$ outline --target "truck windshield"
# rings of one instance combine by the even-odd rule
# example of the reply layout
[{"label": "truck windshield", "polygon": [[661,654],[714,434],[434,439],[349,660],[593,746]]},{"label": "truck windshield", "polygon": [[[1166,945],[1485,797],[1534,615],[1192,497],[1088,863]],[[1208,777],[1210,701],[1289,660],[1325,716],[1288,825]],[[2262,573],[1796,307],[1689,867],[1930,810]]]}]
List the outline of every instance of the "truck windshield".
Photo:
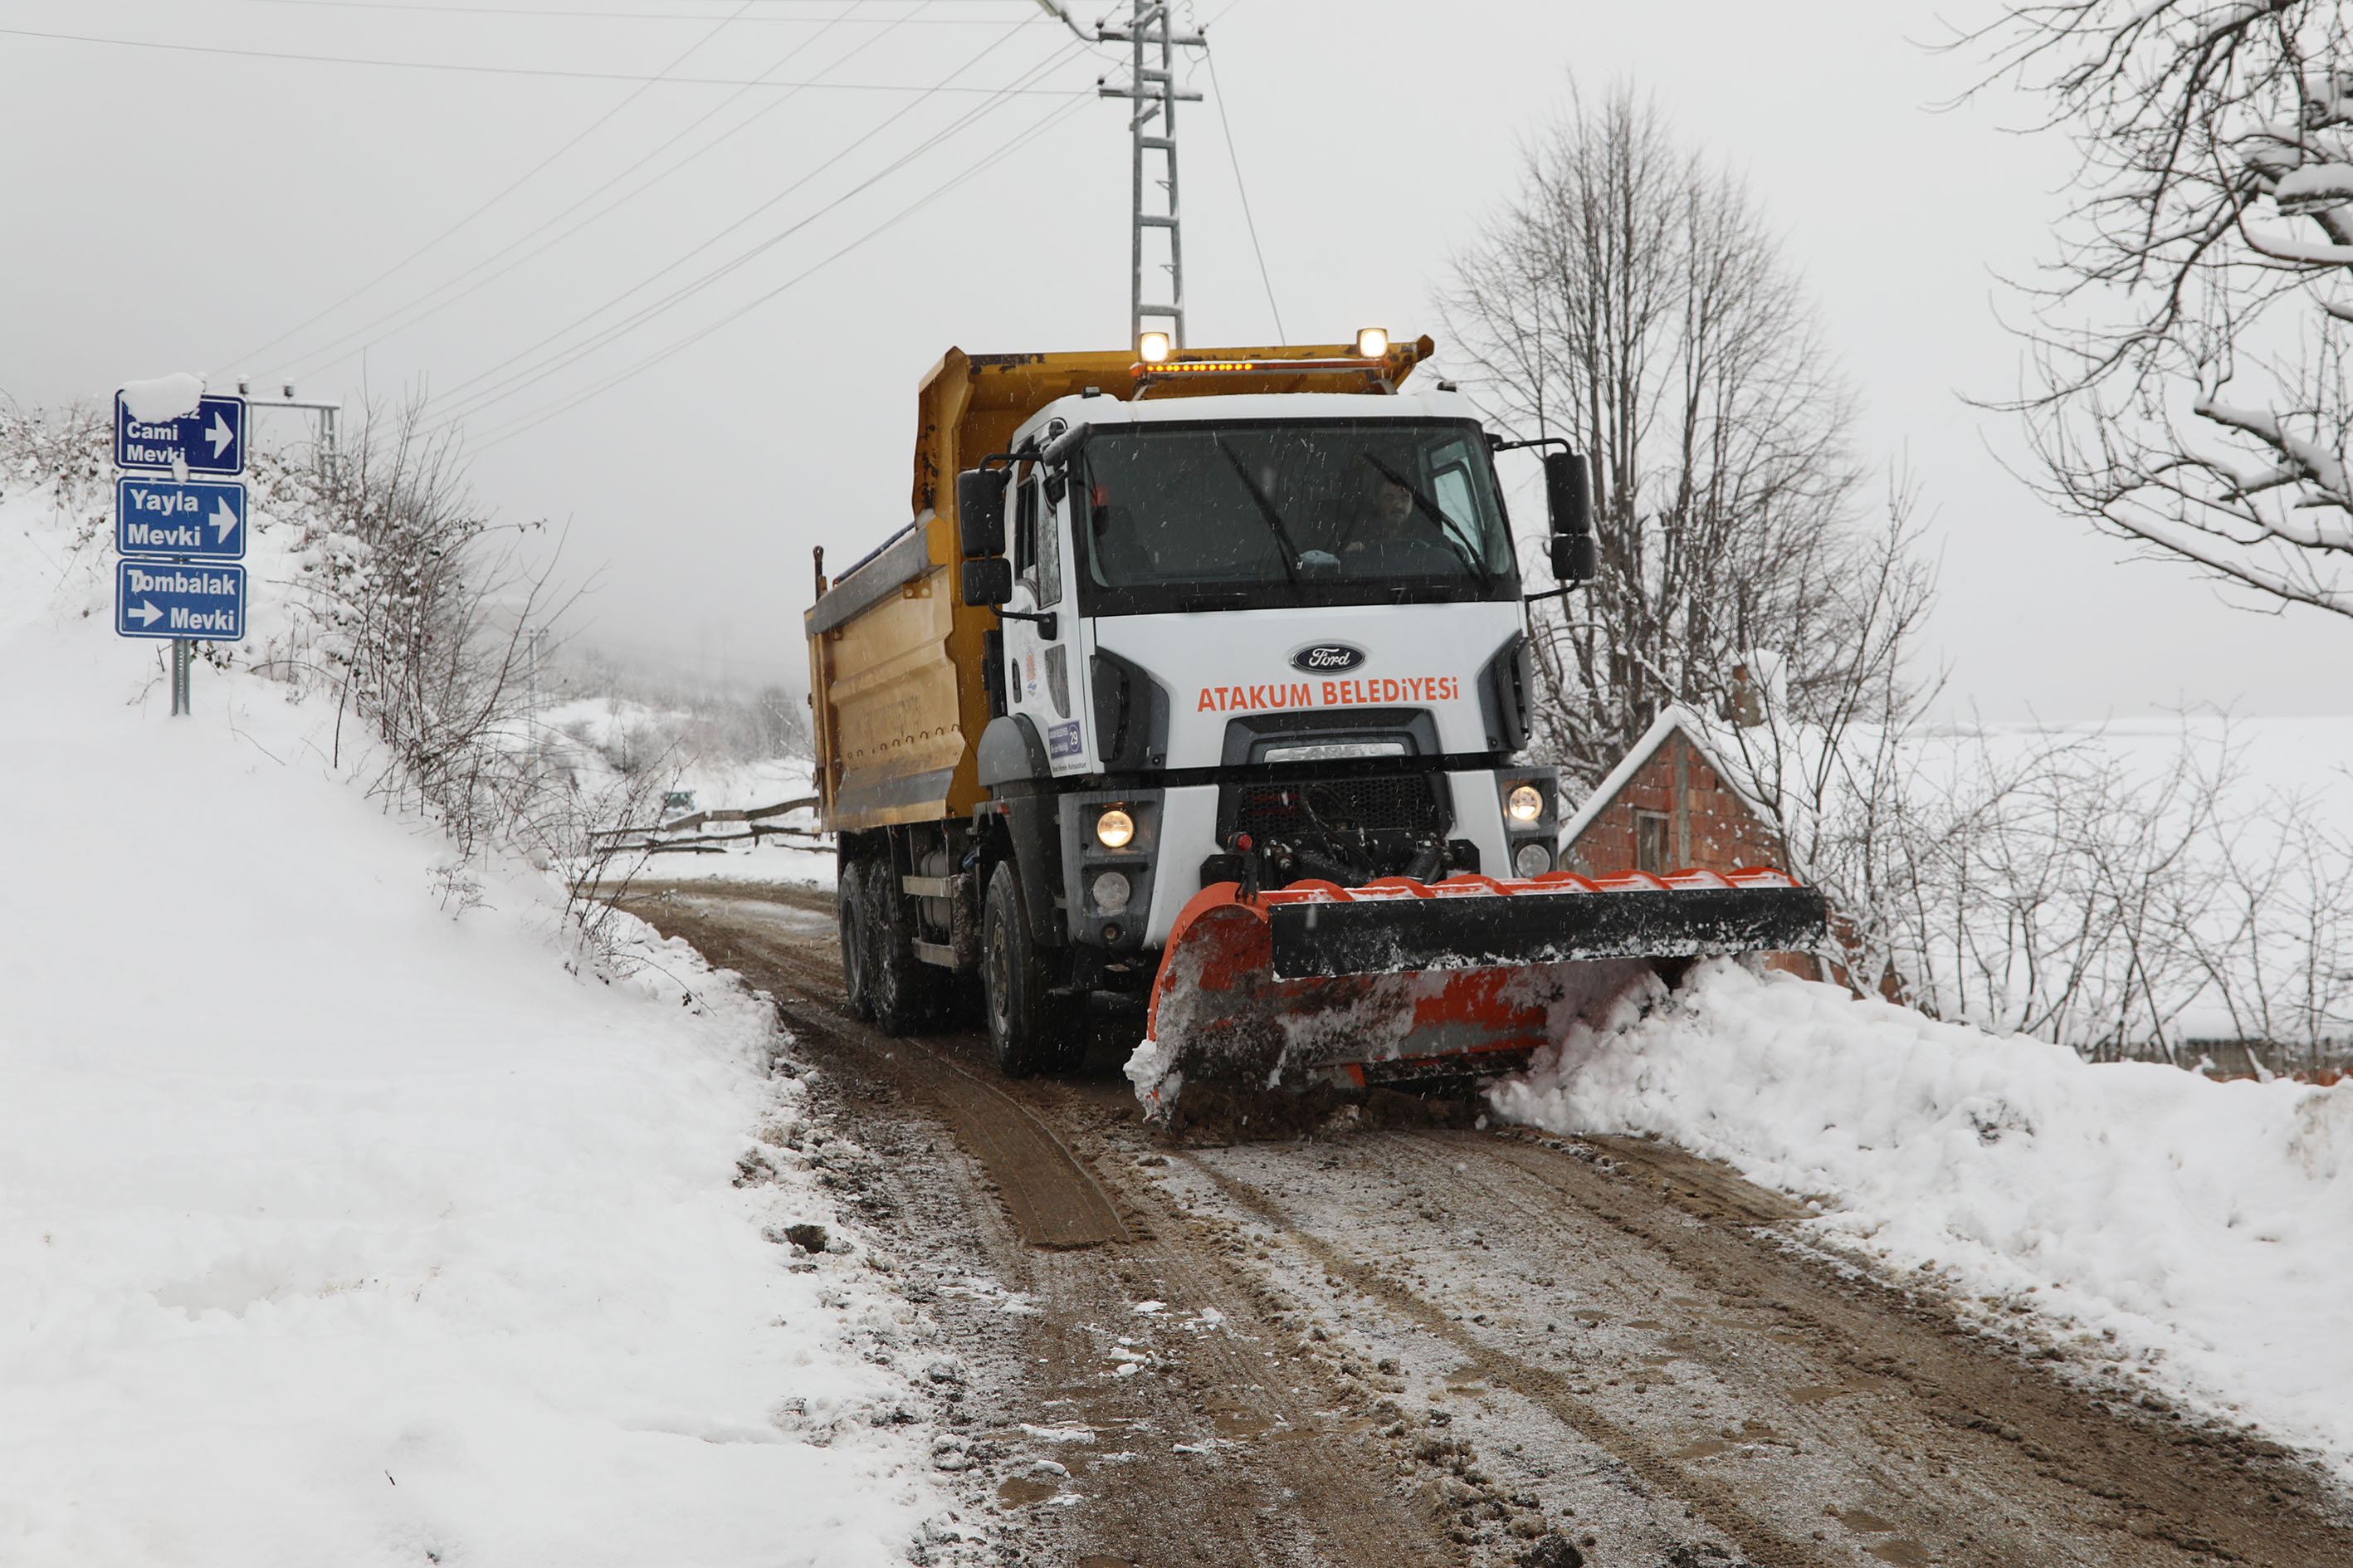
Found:
[{"label": "truck windshield", "polygon": [[1164,425],[1101,429],[1087,440],[1076,471],[1082,504],[1075,529],[1082,595],[1089,613],[1132,613],[1297,604],[1347,604],[1419,599],[1517,599],[1519,589],[1506,526],[1482,434],[1472,423],[1381,419],[1218,425]]}]

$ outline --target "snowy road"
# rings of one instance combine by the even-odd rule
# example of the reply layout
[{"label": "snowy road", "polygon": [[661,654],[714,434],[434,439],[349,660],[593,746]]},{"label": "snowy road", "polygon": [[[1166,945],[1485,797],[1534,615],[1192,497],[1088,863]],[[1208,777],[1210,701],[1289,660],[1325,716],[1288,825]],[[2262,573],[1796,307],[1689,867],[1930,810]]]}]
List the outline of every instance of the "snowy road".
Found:
[{"label": "snowy road", "polygon": [[[1110,1058],[1079,1082],[1004,1083],[970,1037],[891,1042],[842,1016],[830,927],[814,895],[792,907],[685,887],[634,907],[774,994],[807,1054],[830,1071],[816,1094],[878,1160],[857,1177],[865,1218],[939,1277],[988,1278],[1032,1310],[946,1312],[942,1324],[997,1383],[974,1397],[968,1444],[947,1456],[1040,1561],[1116,1563],[1510,1563],[1549,1531],[1579,1542],[1596,1564],[2169,1564],[2219,1561],[2300,1565],[2353,1563],[2353,1520],[2315,1471],[2260,1442],[2097,1393],[2095,1366],[2032,1359],[1958,1327],[1946,1304],[1901,1293],[1795,1243],[1795,1206],[1662,1144],[1504,1132],[1390,1131],[1275,1143],[1182,1148],[1138,1122]],[[1057,1203],[1103,1229],[1098,1245],[1035,1245]]]}]

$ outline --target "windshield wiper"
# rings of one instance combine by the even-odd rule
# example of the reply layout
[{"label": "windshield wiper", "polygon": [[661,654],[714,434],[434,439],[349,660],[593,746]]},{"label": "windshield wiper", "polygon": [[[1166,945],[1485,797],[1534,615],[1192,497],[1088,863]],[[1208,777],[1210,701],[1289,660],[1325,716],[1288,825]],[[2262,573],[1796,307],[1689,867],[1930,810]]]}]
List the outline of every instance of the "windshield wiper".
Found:
[{"label": "windshield wiper", "polygon": [[1246,465],[1222,435],[1213,437],[1215,443],[1231,464],[1278,544],[1280,561],[1291,587],[1296,595],[1302,587],[1296,563],[1299,553],[1279,512],[1251,478]]},{"label": "windshield wiper", "polygon": [[1451,522],[1432,499],[1367,450],[1359,454],[1390,482],[1406,491],[1419,512],[1430,522],[1441,543],[1477,577],[1483,593],[1492,589],[1493,576],[1452,530]]}]

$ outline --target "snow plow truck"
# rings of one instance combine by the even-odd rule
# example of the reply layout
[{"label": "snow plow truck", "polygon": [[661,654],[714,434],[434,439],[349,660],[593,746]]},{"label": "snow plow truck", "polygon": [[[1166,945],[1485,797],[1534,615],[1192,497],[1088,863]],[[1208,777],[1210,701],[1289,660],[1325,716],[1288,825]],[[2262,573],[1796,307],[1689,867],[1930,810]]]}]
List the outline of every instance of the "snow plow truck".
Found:
[{"label": "snow plow truck", "polygon": [[819,798],[839,847],[840,940],[850,1007],[891,1033],[918,1032],[977,1003],[999,1067],[1016,1076],[1068,1069],[1086,1049],[1090,1018],[1124,1012],[1145,1033],[1128,1070],[1148,1111],[1166,1114],[1187,1081],[1345,1087],[1511,1070],[1578,1012],[1606,1003],[1647,965],[1713,953],[1814,948],[1824,935],[1822,897],[1772,869],[1582,876],[1557,867],[1562,802],[1556,769],[1524,764],[1533,687],[1524,579],[1494,465],[1499,452],[1539,449],[1556,595],[1594,575],[1587,465],[1560,443],[1501,440],[1450,382],[1406,384],[1433,346],[1367,331],[1351,344],[1185,352],[972,355],[951,349],[920,385],[911,522],[829,580],[818,550],[816,600],[806,615]]}]

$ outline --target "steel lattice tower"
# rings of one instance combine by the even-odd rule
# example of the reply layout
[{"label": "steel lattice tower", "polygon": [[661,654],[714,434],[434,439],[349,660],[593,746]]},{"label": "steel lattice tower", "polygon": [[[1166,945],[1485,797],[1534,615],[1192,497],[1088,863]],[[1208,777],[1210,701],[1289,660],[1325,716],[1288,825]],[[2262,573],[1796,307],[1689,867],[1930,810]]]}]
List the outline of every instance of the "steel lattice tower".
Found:
[{"label": "steel lattice tower", "polygon": [[[1167,0],[1131,0],[1131,16],[1124,28],[1099,28],[1101,40],[1128,43],[1132,51],[1130,79],[1124,85],[1099,84],[1100,96],[1127,100],[1134,106],[1131,120],[1133,185],[1131,344],[1140,340],[1147,318],[1166,322],[1173,347],[1184,346],[1184,300],[1177,147],[1174,106],[1178,101],[1200,101],[1202,94],[1178,88],[1173,72],[1177,48],[1206,48],[1205,37],[1176,33]],[[1147,231],[1157,229],[1166,234],[1166,302],[1146,302]],[[1165,179],[1147,182],[1147,155],[1156,154],[1164,160]],[[1157,184],[1166,195],[1159,210],[1150,210],[1147,184]]]}]

